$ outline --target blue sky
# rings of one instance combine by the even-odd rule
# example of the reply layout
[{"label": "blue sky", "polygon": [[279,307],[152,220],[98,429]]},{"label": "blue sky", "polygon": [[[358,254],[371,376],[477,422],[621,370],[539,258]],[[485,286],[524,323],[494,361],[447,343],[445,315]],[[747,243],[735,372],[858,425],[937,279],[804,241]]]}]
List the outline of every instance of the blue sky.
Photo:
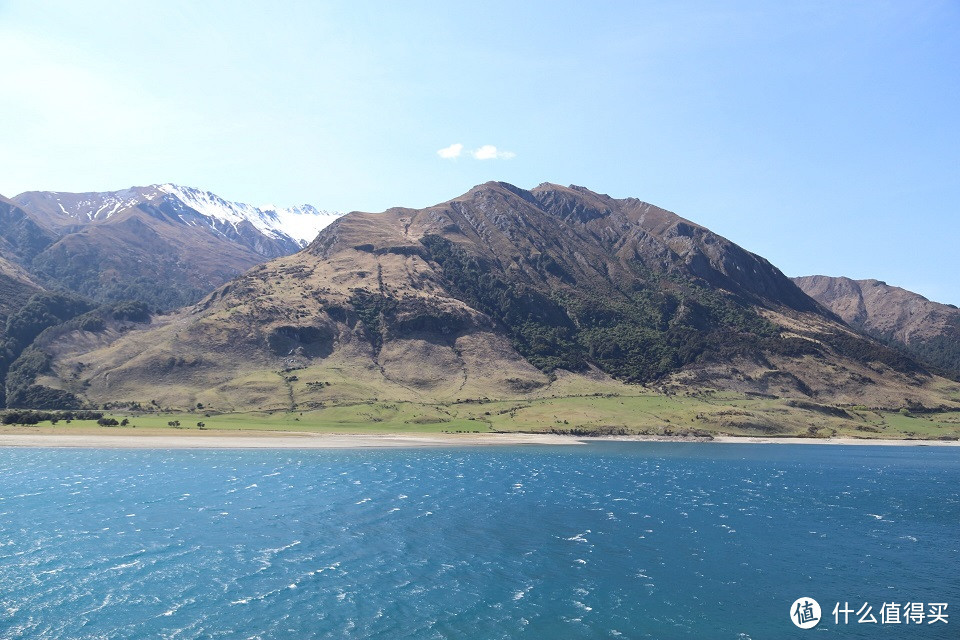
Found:
[{"label": "blue sky", "polygon": [[[31,189],[71,191],[104,190],[168,181],[204,188],[236,201],[289,205],[307,202],[330,209],[378,211],[394,205],[422,207],[452,198],[481,182],[500,179],[529,189],[543,181],[579,184],[618,197],[633,196],[671,209],[770,259],[788,275],[822,274],[881,279],[942,301],[960,305],[960,37],[960,4],[954,0],[886,2],[483,2],[27,2],[0,0],[0,193],[8,196]],[[437,151],[461,144],[459,156],[443,158]]]}]

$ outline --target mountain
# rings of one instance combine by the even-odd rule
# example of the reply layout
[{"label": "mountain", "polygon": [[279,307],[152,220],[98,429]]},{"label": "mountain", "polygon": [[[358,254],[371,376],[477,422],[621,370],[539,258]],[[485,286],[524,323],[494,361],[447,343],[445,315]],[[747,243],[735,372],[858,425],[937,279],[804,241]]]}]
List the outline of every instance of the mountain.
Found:
[{"label": "mountain", "polygon": [[486,183],[453,200],[421,210],[394,208],[378,214],[353,212],[333,222],[303,251],[259,265],[213,292],[197,305],[110,340],[77,336],[57,342],[43,385],[64,389],[91,402],[188,408],[198,403],[221,410],[262,409],[305,409],[375,399],[431,402],[461,399],[542,397],[561,394],[621,392],[632,384],[652,385],[666,394],[724,391],[819,405],[824,403],[884,407],[955,406],[943,390],[948,384],[912,359],[848,327],[764,259],[692,222],[637,199],[616,199],[581,188],[544,184],[530,191],[502,183]]},{"label": "mountain", "polygon": [[[52,222],[68,227],[76,224],[108,220],[119,212],[148,203],[158,207],[168,203],[185,224],[196,226],[206,226],[209,230],[246,245],[265,256],[276,257],[297,251],[314,239],[319,231],[341,214],[336,212],[322,211],[310,205],[288,208],[278,208],[272,205],[256,207],[247,204],[228,201],[210,192],[171,184],[161,184],[110,192],[72,193],[48,192],[25,192],[12,199],[27,212],[42,215]],[[257,232],[273,242],[265,241],[250,231],[250,225]]]},{"label": "mountain", "polygon": [[955,306],[933,302],[916,293],[875,280],[854,280],[847,278],[816,275],[794,278],[794,282],[809,295],[839,316],[847,323],[883,340],[901,346],[916,357],[956,376],[960,376],[960,310]]},{"label": "mountain", "polygon": [[18,263],[48,288],[62,288],[104,303],[132,298],[166,310],[194,302],[228,280],[262,261],[296,252],[315,237],[316,233],[339,215],[306,205],[290,209],[262,208],[227,201],[211,193],[187,187],[166,184],[97,193],[28,192],[0,202],[0,255]]}]

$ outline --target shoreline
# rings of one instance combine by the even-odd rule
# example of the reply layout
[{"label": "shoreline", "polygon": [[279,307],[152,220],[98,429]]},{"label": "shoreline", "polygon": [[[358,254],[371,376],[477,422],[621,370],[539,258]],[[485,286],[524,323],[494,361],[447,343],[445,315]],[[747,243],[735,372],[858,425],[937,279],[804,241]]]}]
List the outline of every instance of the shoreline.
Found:
[{"label": "shoreline", "polygon": [[109,449],[339,449],[542,445],[573,446],[596,442],[646,442],[744,444],[768,444],[908,446],[960,447],[960,441],[867,439],[845,437],[824,439],[788,437],[718,436],[711,439],[662,436],[600,436],[594,437],[523,433],[448,434],[321,434],[298,432],[235,432],[227,435],[220,433],[159,435],[155,434],[0,434],[0,448],[86,448]]},{"label": "shoreline", "polygon": [[824,438],[741,436],[715,436],[711,438],[691,438],[664,436],[601,436],[580,439],[591,441],[632,441],[655,442],[690,442],[728,444],[780,444],[866,446],[917,446],[960,447],[960,441],[952,440],[890,439],[877,439],[846,437]]},{"label": "shoreline", "polygon": [[123,434],[0,434],[0,448],[91,448],[114,449],[347,449],[525,445],[581,445],[577,438],[548,434],[319,434],[300,432],[235,432],[228,435],[210,433],[157,435]]}]

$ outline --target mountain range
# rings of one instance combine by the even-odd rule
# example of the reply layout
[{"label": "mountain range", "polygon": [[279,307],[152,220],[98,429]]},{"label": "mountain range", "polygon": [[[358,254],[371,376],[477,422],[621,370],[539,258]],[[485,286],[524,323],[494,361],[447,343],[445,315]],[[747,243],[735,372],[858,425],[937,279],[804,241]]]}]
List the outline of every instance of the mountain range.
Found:
[{"label": "mountain range", "polygon": [[103,303],[134,299],[165,311],[195,302],[216,287],[264,260],[290,254],[303,248],[324,227],[341,214],[306,205],[288,209],[252,206],[228,201],[208,192],[169,184],[162,184],[110,192],[74,193],[50,192],[25,192],[10,199],[0,198],[0,257],[21,266],[37,284],[52,290],[66,290]]},{"label": "mountain range", "polygon": [[873,279],[855,280],[843,277],[817,276],[794,278],[799,287],[850,325],[889,344],[901,347],[916,358],[952,375],[960,375],[960,309],[953,305],[935,303],[918,294]]},{"label": "mountain range", "polygon": [[789,399],[817,406],[958,407],[955,384],[918,360],[848,325],[764,259],[682,217],[637,199],[617,199],[582,188],[545,184],[528,191],[503,183],[486,183],[453,200],[420,210],[397,208],[376,214],[355,212],[333,221],[304,250],[258,265],[187,308],[142,324],[48,334],[40,346],[48,357],[33,383],[96,405],[186,408],[200,405],[221,410],[300,410],[374,399],[427,402],[485,398],[542,397],[592,389],[598,393],[617,393],[638,384],[669,394],[710,391]]},{"label": "mountain range", "polygon": [[[36,408],[125,407],[136,410],[303,411],[351,407],[363,423],[406,402],[430,414],[450,404],[504,402],[498,412],[477,412],[469,419],[490,422],[503,411],[513,419],[521,403],[554,403],[566,398],[598,397],[573,429],[611,429],[607,419],[646,425],[671,416],[725,433],[892,433],[885,412],[947,412],[943,423],[897,425],[899,436],[956,430],[950,412],[960,409],[957,309],[878,282],[816,276],[790,280],[767,260],[691,221],[635,198],[617,199],[580,187],[543,184],[531,190],[491,181],[447,202],[422,209],[394,208],[381,213],[328,214],[307,206],[289,210],[235,204],[201,190],[164,185],[85,195],[31,191],[0,203],[0,404]],[[665,404],[658,413],[632,415],[608,409],[629,399]],[[540,426],[547,416],[532,413],[531,424]]]}]

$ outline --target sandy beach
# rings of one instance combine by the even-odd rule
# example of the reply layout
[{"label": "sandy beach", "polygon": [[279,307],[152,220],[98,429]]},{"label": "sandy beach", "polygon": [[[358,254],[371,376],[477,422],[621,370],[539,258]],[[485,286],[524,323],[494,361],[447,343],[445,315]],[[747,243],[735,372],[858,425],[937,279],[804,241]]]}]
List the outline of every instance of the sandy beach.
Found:
[{"label": "sandy beach", "polygon": [[594,442],[661,442],[684,443],[844,445],[916,446],[960,446],[958,441],[859,439],[853,438],[818,439],[806,438],[718,437],[711,439],[656,436],[630,436],[578,437],[549,434],[501,433],[471,434],[319,434],[291,432],[237,432],[233,433],[156,434],[0,434],[0,447],[106,448],[111,449],[328,449],[532,445],[555,445],[568,446]]}]

